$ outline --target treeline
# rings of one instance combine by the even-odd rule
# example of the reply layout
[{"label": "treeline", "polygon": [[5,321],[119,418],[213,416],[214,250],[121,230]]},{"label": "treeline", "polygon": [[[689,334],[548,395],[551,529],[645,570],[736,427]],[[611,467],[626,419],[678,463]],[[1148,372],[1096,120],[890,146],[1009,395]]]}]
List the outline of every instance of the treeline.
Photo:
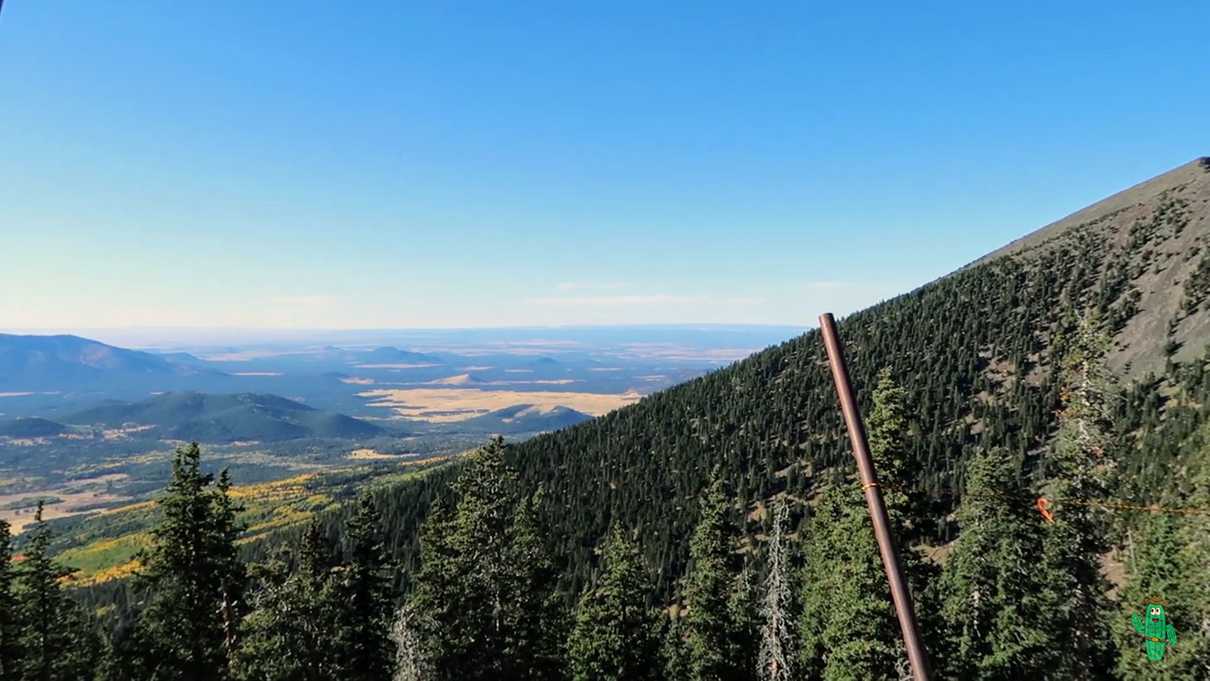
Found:
[{"label": "treeline", "polygon": [[[720,468],[694,498],[698,516],[686,548],[689,558],[671,599],[659,595],[659,568],[644,558],[645,528],[616,523],[594,541],[594,560],[586,588],[575,594],[560,592],[566,559],[551,546],[546,489],[524,485],[501,439],[468,456],[447,493],[437,499],[419,533],[419,562],[406,581],[386,548],[382,515],[369,495],[350,508],[339,543],[330,541],[318,523],[267,558],[249,565],[238,556],[239,522],[226,475],[205,475],[196,445],[177,452],[172,482],[159,501],[164,515],[130,592],[129,614],[113,632],[98,632],[92,613],[84,613],[62,590],[66,571],[47,555],[48,529],[36,524],[20,560],[12,556],[6,527],[0,543],[0,678],[17,680],[216,681],[529,679],[559,681],[687,679],[693,681],[900,679],[907,664],[860,487],[842,475],[807,499],[779,492],[757,509],[769,532],[747,538],[741,530],[747,509]],[[961,532],[942,560],[925,554],[932,512],[925,496],[913,491],[922,472],[912,463],[909,395],[884,371],[878,380],[867,422],[876,467],[882,474],[888,510],[938,679],[1203,679],[1210,660],[1210,583],[1203,571],[1210,558],[1210,516],[1155,514],[1140,523],[1116,523],[1098,503],[1121,486],[1119,461],[1124,442],[1112,426],[1113,378],[1104,368],[1105,341],[1091,326],[1083,326],[1062,362],[1062,407],[1053,444],[1044,452],[1046,479],[1038,484],[1024,475],[1022,456],[996,447],[972,455],[956,520]],[[1160,661],[1148,660],[1130,617],[1161,600],[1181,639]],[[1210,507],[1210,432],[1205,425],[1188,445],[1203,448],[1176,504]],[[1115,542],[1127,556],[1125,587],[1115,597],[1100,563]],[[1049,523],[1033,505],[1039,489],[1053,501]],[[796,532],[787,522],[793,510],[806,518]]]}]

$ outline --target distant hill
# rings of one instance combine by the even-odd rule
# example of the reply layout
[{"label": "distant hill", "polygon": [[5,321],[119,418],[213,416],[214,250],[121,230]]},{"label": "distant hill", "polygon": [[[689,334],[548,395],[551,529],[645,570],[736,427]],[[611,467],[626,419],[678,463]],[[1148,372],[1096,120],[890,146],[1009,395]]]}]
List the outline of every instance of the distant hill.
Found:
[{"label": "distant hill", "polygon": [[206,373],[219,374],[203,365],[195,358],[191,361],[176,361],[172,355],[160,355],[115,347],[93,340],[71,335],[55,335],[49,336],[0,334],[0,385],[7,390],[39,390],[60,388],[71,389],[107,382],[160,377],[190,376]]},{"label": "distant hill", "polygon": [[42,418],[32,417],[34,418],[20,418],[8,421],[0,421],[0,437],[23,438],[46,437],[53,437],[69,430],[68,426]]},{"label": "distant hill", "polygon": [[591,419],[590,415],[564,406],[544,407],[528,404],[520,404],[508,407],[464,421],[457,422],[458,430],[465,432],[480,432],[496,434],[507,434],[547,432],[569,427]]},{"label": "distant hill", "polygon": [[441,359],[432,355],[404,350],[391,346],[384,346],[359,355],[356,358],[362,363],[426,363],[439,364],[443,363]]},{"label": "distant hill", "polygon": [[70,424],[116,427],[128,424],[155,426],[159,436],[172,439],[218,442],[238,440],[274,441],[309,437],[326,438],[364,438],[384,434],[384,430],[377,426],[345,415],[323,411],[275,395],[247,393],[216,395],[193,392],[159,394],[142,402],[108,404],[74,414],[63,419]]},{"label": "distant hill", "polygon": [[435,385],[460,386],[467,386],[484,385],[489,382],[477,375],[470,373],[465,373],[429,381],[429,383]]}]

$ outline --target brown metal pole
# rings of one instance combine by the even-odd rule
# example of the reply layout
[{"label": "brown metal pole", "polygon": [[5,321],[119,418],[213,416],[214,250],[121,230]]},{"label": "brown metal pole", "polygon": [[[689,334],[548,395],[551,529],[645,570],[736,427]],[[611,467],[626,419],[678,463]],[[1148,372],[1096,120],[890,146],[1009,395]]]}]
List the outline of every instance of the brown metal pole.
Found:
[{"label": "brown metal pole", "polygon": [[911,596],[902,575],[889,521],[868,447],[864,426],[850,382],[844,355],[832,314],[826,313],[819,317],[820,327],[842,411],[857,464],[869,512],[871,518],[913,675],[914,681],[928,681],[930,677],[926,651],[920,639]]}]

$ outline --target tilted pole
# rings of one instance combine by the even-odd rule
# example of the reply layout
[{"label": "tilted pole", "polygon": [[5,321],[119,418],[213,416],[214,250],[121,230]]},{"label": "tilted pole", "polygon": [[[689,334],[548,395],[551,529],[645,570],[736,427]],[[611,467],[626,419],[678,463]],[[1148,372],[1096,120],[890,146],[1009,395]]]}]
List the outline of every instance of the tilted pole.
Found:
[{"label": "tilted pole", "polygon": [[832,314],[826,313],[818,318],[840,404],[857,464],[865,497],[904,641],[914,681],[929,681],[930,677],[926,651],[920,639],[911,596],[902,574],[889,520],[869,451],[864,425],[850,382],[844,355]]}]

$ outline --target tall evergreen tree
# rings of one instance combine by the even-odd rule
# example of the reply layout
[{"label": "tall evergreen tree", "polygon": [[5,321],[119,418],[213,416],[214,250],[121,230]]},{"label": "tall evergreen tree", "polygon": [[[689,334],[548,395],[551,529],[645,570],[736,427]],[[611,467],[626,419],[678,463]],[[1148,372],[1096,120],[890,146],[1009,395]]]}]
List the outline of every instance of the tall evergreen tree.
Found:
[{"label": "tall evergreen tree", "polygon": [[732,669],[729,677],[736,681],[754,681],[757,676],[757,664],[759,649],[760,607],[754,575],[753,560],[747,559],[743,563],[738,574],[735,575],[727,606],[731,631],[728,655]]},{"label": "tall evergreen tree", "polygon": [[1067,344],[1062,362],[1063,403],[1056,440],[1045,463],[1050,479],[1048,494],[1054,498],[1054,523],[1048,523],[1042,559],[1047,580],[1051,616],[1056,636],[1051,645],[1071,652],[1056,659],[1052,672],[1074,679],[1107,678],[1114,664],[1114,650],[1109,623],[1109,583],[1101,571],[1100,556],[1108,550],[1107,534],[1108,517],[1096,504],[1107,495],[1107,480],[1116,466],[1113,437],[1109,421],[1111,413],[1110,402],[1114,393],[1112,378],[1104,363],[1110,343],[1093,318],[1084,318]]},{"label": "tall evergreen tree", "polygon": [[647,605],[648,582],[637,545],[618,528],[613,529],[600,551],[601,571],[596,583],[581,596],[568,646],[568,655],[572,681],[639,681],[659,679],[658,614]]},{"label": "tall evergreen tree", "polygon": [[251,613],[244,619],[241,639],[234,665],[235,677],[243,681],[323,681],[340,675],[331,640],[337,627],[336,614],[339,606],[329,573],[331,553],[318,524],[313,522],[307,527],[297,558],[297,567],[292,573],[287,566],[293,557],[288,554],[252,568],[257,585],[250,602]]},{"label": "tall evergreen tree", "polygon": [[914,537],[905,530],[913,528],[918,530],[925,511],[922,505],[923,497],[916,488],[918,481],[918,467],[912,465],[909,449],[910,435],[907,415],[907,392],[893,380],[889,368],[883,368],[878,375],[876,387],[872,396],[873,405],[866,422],[871,455],[882,489],[885,505],[893,523],[897,541],[902,546],[907,546]]},{"label": "tall evergreen tree", "polygon": [[100,655],[100,647],[88,621],[77,605],[62,591],[61,581],[73,572],[50,557],[51,534],[48,526],[43,520],[43,503],[39,501],[30,537],[25,547],[24,558],[16,572],[15,586],[16,608],[20,627],[18,640],[21,656],[16,672],[9,677],[16,681],[76,681],[94,678]]},{"label": "tall evergreen tree", "polygon": [[1011,457],[1001,449],[978,453],[968,465],[966,491],[958,515],[961,531],[941,577],[942,610],[952,650],[947,664],[952,678],[1012,681],[1047,678],[1052,663],[1052,631],[1042,623],[1048,622],[1045,576],[1039,573],[1036,561],[1042,550],[1043,532],[1038,515],[1029,502],[1030,494],[1017,478]]},{"label": "tall evergreen tree", "polygon": [[[1203,578],[1210,561],[1210,516],[1202,513],[1181,514],[1155,513],[1143,518],[1141,535],[1126,550],[1127,579],[1120,597],[1121,607],[1114,628],[1119,647],[1117,674],[1124,679],[1171,679],[1175,681],[1190,681],[1210,678],[1210,579]],[[1167,620],[1178,630],[1179,644],[1169,648],[1161,662],[1148,660],[1145,653],[1145,639],[1133,629],[1131,620],[1153,602],[1164,605]],[[1188,463],[1189,482],[1187,496],[1167,499],[1167,505],[1203,509],[1210,508],[1210,426],[1204,426],[1198,438],[1204,442]]]},{"label": "tall evergreen tree", "polygon": [[1142,615],[1149,604],[1158,603],[1164,606],[1169,624],[1189,621],[1185,593],[1177,519],[1166,514],[1157,514],[1144,520],[1142,538],[1128,551],[1127,580],[1121,595],[1121,610],[1114,632],[1120,652],[1117,662],[1117,671],[1120,678],[1146,680],[1172,679],[1181,681],[1205,678],[1204,674],[1187,675],[1179,672],[1182,667],[1189,671],[1189,661],[1184,658],[1191,642],[1182,636],[1178,645],[1170,649],[1160,662],[1152,662],[1145,654],[1145,639],[1130,626],[1132,616]]},{"label": "tall evergreen tree", "polygon": [[515,471],[506,464],[504,440],[497,438],[470,456],[453,488],[457,499],[453,514],[438,510],[426,521],[421,538],[421,563],[411,600],[411,611],[419,615],[416,624],[424,653],[437,679],[545,679],[557,674],[560,642],[565,635],[556,623],[535,613],[551,613],[555,574],[532,509],[534,501],[519,494]]},{"label": "tall evergreen tree", "polygon": [[230,498],[230,480],[224,470],[217,479],[201,471],[201,451],[196,443],[177,450],[173,464],[173,476],[163,497],[158,501],[164,517],[153,531],[153,544],[144,555],[140,585],[149,595],[149,602],[142,616],[140,633],[154,680],[207,681],[227,679],[229,658],[235,646],[238,623],[241,617],[246,572],[237,552],[236,540],[242,529],[235,515],[241,508]]},{"label": "tall evergreen tree", "polygon": [[903,655],[899,629],[891,607],[890,594],[864,500],[856,485],[850,484],[842,487],[831,487],[824,491],[811,519],[803,575],[802,611],[800,628],[801,652],[800,662],[801,678],[828,681],[878,681],[898,679]]},{"label": "tall evergreen tree", "polygon": [[348,546],[348,561],[335,571],[333,588],[338,608],[336,626],[329,643],[335,651],[336,665],[340,678],[352,681],[382,681],[390,676],[394,656],[389,637],[392,602],[392,584],[383,544],[380,515],[370,496],[364,494],[359,500],[356,511],[348,522],[345,533]]},{"label": "tall evergreen tree", "polygon": [[13,550],[10,526],[7,521],[0,519],[0,679],[16,678],[20,668],[21,650],[19,643],[20,629],[18,615],[18,603],[14,595],[15,581],[15,571],[13,561]]},{"label": "tall evergreen tree", "polygon": [[722,479],[717,474],[702,499],[699,520],[690,542],[690,568],[685,580],[685,599],[687,611],[684,623],[686,652],[689,663],[689,678],[695,681],[728,681],[751,674],[752,666],[734,658],[736,643],[742,639],[744,633],[734,620],[730,602],[740,568],[740,559],[735,549],[736,533]]},{"label": "tall evergreen tree", "polygon": [[264,564],[251,566],[250,575],[256,586],[249,603],[251,611],[244,619],[239,646],[232,664],[233,677],[241,681],[320,681],[331,678],[335,670],[328,662],[330,651],[327,638],[329,619],[325,621],[320,606],[323,594],[315,592],[296,574],[291,575],[285,559],[275,558]]},{"label": "tall evergreen tree", "polygon": [[767,547],[767,573],[764,595],[761,605],[761,621],[757,667],[759,681],[790,681],[793,677],[792,657],[793,643],[790,631],[792,598],[790,581],[788,548],[784,535],[784,527],[787,521],[788,507],[785,500],[776,503],[772,512],[772,529]]},{"label": "tall evergreen tree", "polygon": [[534,494],[522,497],[514,511],[510,532],[505,577],[507,602],[505,607],[504,628],[506,635],[505,655],[510,669],[509,677],[534,681],[551,681],[563,677],[564,651],[569,625],[563,600],[556,590],[558,571],[547,547],[537,514],[544,495],[540,487]]}]

